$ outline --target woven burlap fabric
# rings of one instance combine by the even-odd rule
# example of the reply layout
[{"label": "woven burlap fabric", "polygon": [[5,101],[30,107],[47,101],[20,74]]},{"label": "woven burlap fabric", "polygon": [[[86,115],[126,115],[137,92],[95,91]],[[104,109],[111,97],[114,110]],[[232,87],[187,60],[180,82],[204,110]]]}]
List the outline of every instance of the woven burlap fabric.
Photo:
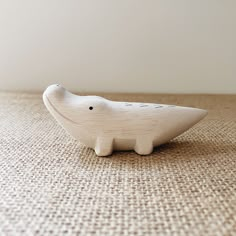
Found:
[{"label": "woven burlap fabric", "polygon": [[155,149],[154,153],[149,156],[140,156],[132,152],[116,152],[109,158],[98,158],[93,151],[74,140],[58,125],[45,108],[40,94],[0,93],[0,235],[141,235],[236,235],[236,96],[176,95],[106,95],[107,98],[118,100],[164,103],[203,108],[208,110],[209,114],[204,120],[182,135],[167,144]]}]

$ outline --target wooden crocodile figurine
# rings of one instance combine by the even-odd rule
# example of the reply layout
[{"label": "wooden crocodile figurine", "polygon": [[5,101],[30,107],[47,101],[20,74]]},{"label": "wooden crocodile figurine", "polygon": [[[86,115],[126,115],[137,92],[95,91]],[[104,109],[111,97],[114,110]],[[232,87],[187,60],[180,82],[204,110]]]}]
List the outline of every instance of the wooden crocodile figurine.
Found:
[{"label": "wooden crocodile figurine", "polygon": [[181,134],[187,130],[202,119],[207,115],[207,111],[201,109],[161,104],[111,101],[107,99],[97,96],[81,96],[75,95],[69,92],[60,85],[51,85],[45,91],[43,95],[43,99],[46,106],[52,115],[65,129],[73,137],[94,150],[98,156],[106,156],[111,155],[113,150],[132,150],[141,155],[148,155],[153,151],[153,147],[163,144]]}]

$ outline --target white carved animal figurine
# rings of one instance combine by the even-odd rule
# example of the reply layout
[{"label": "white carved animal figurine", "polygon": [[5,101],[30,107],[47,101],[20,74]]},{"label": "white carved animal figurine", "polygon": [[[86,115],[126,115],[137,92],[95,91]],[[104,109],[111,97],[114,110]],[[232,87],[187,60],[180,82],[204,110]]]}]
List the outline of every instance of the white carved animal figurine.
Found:
[{"label": "white carved animal figurine", "polygon": [[56,120],[76,139],[80,141],[90,148],[93,148],[98,156],[107,156],[111,154],[113,150],[132,150],[141,155],[148,155],[153,151],[153,147],[163,144],[181,134],[187,130],[206,116],[207,110],[169,105],[148,103],[126,102],[111,101],[107,99],[97,96],[80,96],[72,94],[59,85],[51,85],[45,91],[43,95],[44,102],[47,108]]}]

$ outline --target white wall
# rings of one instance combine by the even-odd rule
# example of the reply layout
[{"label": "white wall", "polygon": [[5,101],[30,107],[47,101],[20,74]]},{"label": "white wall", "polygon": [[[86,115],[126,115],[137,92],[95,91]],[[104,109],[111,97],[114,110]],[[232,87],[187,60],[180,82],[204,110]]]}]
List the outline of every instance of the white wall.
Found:
[{"label": "white wall", "polygon": [[236,93],[236,0],[89,0],[0,0],[0,89],[9,90],[42,90],[48,85],[54,83],[60,83],[70,89],[79,91],[110,92],[139,92],[198,93]]}]

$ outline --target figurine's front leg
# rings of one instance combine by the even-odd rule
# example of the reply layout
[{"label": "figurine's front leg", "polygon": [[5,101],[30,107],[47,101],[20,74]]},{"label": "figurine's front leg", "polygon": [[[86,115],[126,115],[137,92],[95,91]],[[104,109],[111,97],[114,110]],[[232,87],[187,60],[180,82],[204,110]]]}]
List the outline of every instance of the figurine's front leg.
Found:
[{"label": "figurine's front leg", "polygon": [[113,148],[113,140],[112,138],[102,137],[98,137],[96,140],[95,148],[95,152],[97,156],[108,156],[112,154]]}]

